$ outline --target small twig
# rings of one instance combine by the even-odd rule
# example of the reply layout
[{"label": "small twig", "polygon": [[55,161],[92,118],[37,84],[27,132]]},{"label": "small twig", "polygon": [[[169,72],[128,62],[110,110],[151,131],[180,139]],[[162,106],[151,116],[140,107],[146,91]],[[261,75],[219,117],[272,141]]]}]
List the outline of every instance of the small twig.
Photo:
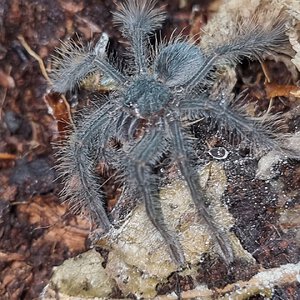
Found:
[{"label": "small twig", "polygon": [[2,114],[3,108],[5,101],[7,93],[7,88],[4,88],[3,94],[0,100],[0,121],[2,118]]},{"label": "small twig", "polygon": [[27,43],[22,35],[18,35],[17,37],[20,42],[25,49],[28,53],[31,56],[38,61],[39,66],[42,74],[47,81],[51,84],[51,81],[49,77],[45,67],[43,61],[39,55],[32,50],[28,43]]},{"label": "small twig", "polygon": [[265,76],[265,83],[270,83],[271,81],[271,77],[266,65],[264,62],[259,63],[261,64],[262,70]]},{"label": "small twig", "polygon": [[0,153],[0,159],[6,160],[15,159],[16,159],[16,155],[7,153]]},{"label": "small twig", "polygon": [[[8,87],[5,87],[3,93],[3,94],[0,100],[0,121],[2,118],[2,114],[5,101],[7,93]],[[10,75],[10,73],[12,69],[11,65],[10,67],[9,65],[8,75]]]},{"label": "small twig", "polygon": [[[259,63],[261,64],[262,70],[265,77],[265,85],[269,84],[270,82],[271,84],[271,77],[266,65],[264,62]],[[264,120],[268,117],[271,111],[273,104],[273,97],[271,97],[269,103],[266,113],[264,114],[263,119]]]}]

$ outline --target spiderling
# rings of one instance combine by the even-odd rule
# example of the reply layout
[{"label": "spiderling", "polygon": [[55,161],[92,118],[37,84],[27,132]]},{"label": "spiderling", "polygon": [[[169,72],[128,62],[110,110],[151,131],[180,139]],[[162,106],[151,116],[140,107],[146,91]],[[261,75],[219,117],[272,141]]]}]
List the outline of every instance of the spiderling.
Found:
[{"label": "spiderling", "polygon": [[[134,63],[129,66],[128,71],[121,71],[115,67],[105,53],[99,50],[104,43],[101,39],[93,46],[67,44],[60,52],[61,58],[56,59],[57,67],[52,75],[54,91],[64,93],[71,91],[83,80],[92,73],[98,71],[115,81],[116,90],[108,96],[105,103],[79,119],[74,130],[60,152],[60,162],[59,167],[64,183],[63,198],[69,201],[72,206],[88,212],[95,224],[105,232],[111,231],[112,225],[105,208],[105,193],[101,189],[102,179],[97,175],[96,168],[99,162],[116,170],[118,180],[122,181],[128,195],[143,201],[149,219],[162,236],[169,249],[172,259],[179,265],[185,265],[185,257],[176,234],[168,228],[163,215],[158,194],[158,178],[153,169],[164,155],[170,155],[172,163],[176,164],[186,182],[197,211],[206,223],[225,260],[230,264],[234,259],[231,247],[226,237],[215,223],[208,210],[206,196],[199,184],[196,168],[192,162],[195,158],[192,135],[184,122],[205,118],[220,129],[225,128],[250,144],[265,150],[276,150],[284,154],[293,155],[284,145],[285,135],[278,132],[279,117],[255,119],[246,115],[244,109],[229,99],[212,99],[209,91],[214,81],[213,71],[218,65],[235,63],[245,56],[251,59],[261,59],[263,54],[271,54],[288,42],[285,33],[285,23],[283,19],[259,25],[254,18],[250,21],[239,24],[234,35],[222,44],[210,49],[202,49],[181,35],[167,42],[157,43],[154,50],[148,39],[160,27],[166,16],[164,11],[156,6],[156,1],[148,0],[126,0],[114,14],[114,20],[130,43],[130,53]],[[119,147],[114,147],[112,141],[118,141]]]}]

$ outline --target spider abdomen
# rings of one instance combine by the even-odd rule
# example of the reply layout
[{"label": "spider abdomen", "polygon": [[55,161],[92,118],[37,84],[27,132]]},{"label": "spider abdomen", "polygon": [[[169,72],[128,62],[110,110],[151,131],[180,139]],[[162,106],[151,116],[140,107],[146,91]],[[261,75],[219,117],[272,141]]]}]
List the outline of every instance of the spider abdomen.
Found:
[{"label": "spider abdomen", "polygon": [[157,81],[149,76],[142,76],[132,83],[126,92],[124,96],[124,103],[126,108],[129,109],[130,113],[140,118],[147,118],[156,114],[160,112],[172,98],[172,94],[168,87]]}]

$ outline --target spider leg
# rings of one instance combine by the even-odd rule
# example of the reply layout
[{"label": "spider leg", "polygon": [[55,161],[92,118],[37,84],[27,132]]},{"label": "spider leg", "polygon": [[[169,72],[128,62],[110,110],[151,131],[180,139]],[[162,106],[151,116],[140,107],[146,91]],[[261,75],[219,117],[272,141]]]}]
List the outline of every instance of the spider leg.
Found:
[{"label": "spider leg", "polygon": [[180,129],[179,121],[171,121],[169,124],[172,137],[173,145],[173,156],[184,178],[187,183],[193,201],[199,214],[205,221],[218,244],[222,252],[222,255],[224,259],[228,264],[234,260],[234,256],[232,250],[231,245],[225,233],[223,234],[221,230],[218,226],[213,220],[213,218],[210,214],[205,204],[207,200],[205,193],[200,186],[197,174],[193,170],[190,164],[189,152],[191,152],[189,148],[190,147],[186,137],[184,135]]},{"label": "spider leg", "polygon": [[205,79],[214,66],[219,63],[225,64],[237,62],[242,57],[255,58],[260,59],[263,54],[268,54],[276,52],[276,50],[281,49],[287,43],[288,39],[285,33],[285,28],[286,22],[279,18],[279,20],[274,22],[266,22],[254,18],[237,25],[238,26],[232,37],[228,37],[228,42],[218,46],[214,49],[209,51],[204,58],[202,65],[191,79],[183,85],[186,89],[191,90]]},{"label": "spider leg", "polygon": [[126,81],[126,77],[111,64],[105,56],[104,51],[108,38],[105,36],[101,38],[93,48],[89,45],[85,47],[81,44],[77,45],[73,41],[64,43],[62,48],[57,50],[60,57],[54,57],[54,69],[51,76],[52,82],[52,88],[54,92],[65,93],[74,89],[76,85],[80,83],[84,78],[95,71],[100,70],[102,73],[111,78],[118,84],[123,85]]},{"label": "spider leg", "polygon": [[244,113],[243,107],[234,107],[229,103],[222,104],[217,101],[213,101],[204,97],[197,98],[186,100],[182,100],[179,105],[179,109],[180,113],[183,118],[187,117],[188,119],[193,120],[203,117],[211,119],[212,123],[218,125],[219,128],[224,128],[229,132],[235,132],[243,139],[249,140],[256,146],[263,149],[274,150],[287,155],[290,157],[298,157],[298,155],[291,150],[286,148],[282,142],[286,135],[280,132],[281,124],[281,120],[278,115],[268,116],[265,118],[251,118]]},{"label": "spider leg", "polygon": [[146,73],[147,69],[147,56],[145,42],[146,38],[157,29],[161,27],[161,24],[165,18],[165,13],[159,8],[155,8],[156,0],[128,0],[121,4],[120,5],[119,10],[114,13],[114,19],[115,23],[119,24],[123,27],[121,27],[123,35],[129,40],[131,44],[136,66],[137,71],[139,74]]},{"label": "spider leg", "polygon": [[99,158],[105,161],[104,148],[110,138],[113,134],[115,125],[120,115],[119,110],[112,104],[108,103],[100,108],[96,109],[84,119],[79,124],[59,154],[59,159],[60,163],[58,168],[61,172],[65,187],[62,193],[63,198],[76,208],[86,210],[90,213],[91,217],[104,232],[110,231],[111,225],[103,206],[104,196],[99,182],[100,180],[95,171]]},{"label": "spider leg", "polygon": [[157,189],[157,184],[154,176],[151,172],[151,168],[160,157],[167,147],[167,142],[164,136],[164,131],[157,128],[145,134],[143,138],[131,148],[125,161],[123,162],[124,168],[128,173],[130,180],[129,185],[133,186],[138,192],[140,196],[144,201],[146,212],[151,222],[160,233],[168,246],[170,250],[171,256],[176,263],[182,267],[185,263],[185,259],[179,242],[174,233],[168,229],[165,223]]}]

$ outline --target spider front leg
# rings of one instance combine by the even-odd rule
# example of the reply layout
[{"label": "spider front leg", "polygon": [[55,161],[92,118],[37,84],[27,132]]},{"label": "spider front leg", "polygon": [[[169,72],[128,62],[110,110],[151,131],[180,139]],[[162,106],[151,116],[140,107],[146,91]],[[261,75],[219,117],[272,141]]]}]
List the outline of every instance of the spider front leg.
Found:
[{"label": "spider front leg", "polygon": [[147,215],[154,226],[159,231],[170,250],[173,261],[182,267],[185,263],[185,258],[179,242],[174,233],[168,229],[165,223],[162,210],[159,199],[157,183],[152,173],[151,175],[151,169],[156,162],[168,146],[162,130],[151,128],[138,143],[132,146],[128,152],[128,155],[123,162],[125,171],[127,171],[130,179],[129,184],[133,185],[140,195],[140,198],[144,200]]},{"label": "spider front leg", "polygon": [[227,41],[210,49],[206,49],[205,53],[206,53],[202,60],[202,65],[190,80],[182,86],[187,90],[193,90],[199,83],[203,83],[213,68],[219,65],[230,64],[238,62],[241,58],[246,57],[252,59],[260,59],[264,55],[269,54],[273,54],[280,51],[287,44],[288,40],[286,33],[286,21],[280,15],[277,20],[269,20],[265,22],[259,16],[255,16],[243,22],[237,22],[237,26],[235,30],[232,30],[232,35],[227,37]]},{"label": "spider front leg", "polygon": [[62,193],[63,198],[67,201],[77,210],[89,212],[91,218],[104,232],[108,232],[112,226],[109,220],[104,207],[104,200],[105,196],[101,190],[100,178],[95,171],[97,164],[101,159],[106,164],[106,159],[104,153],[104,148],[115,130],[116,124],[120,116],[117,108],[113,103],[108,103],[103,106],[95,110],[80,122],[64,146],[60,151],[59,156],[59,164],[58,168],[64,183],[64,189]]},{"label": "spider front leg", "polygon": [[190,164],[189,151],[190,153],[189,144],[187,139],[184,135],[181,130],[179,121],[170,121],[169,124],[173,142],[173,156],[184,178],[187,183],[193,201],[199,214],[205,221],[218,244],[222,252],[222,255],[224,259],[228,264],[233,261],[234,258],[231,246],[226,235],[222,233],[220,229],[214,221],[208,210],[206,205],[207,199],[204,192],[200,186],[199,181],[197,174],[193,170]]},{"label": "spider front leg", "polygon": [[131,45],[131,49],[133,53],[137,74],[147,73],[148,58],[147,47],[149,42],[147,40],[152,33],[157,29],[161,27],[161,23],[165,20],[165,14],[163,10],[159,8],[155,8],[156,0],[127,0],[120,4],[118,11],[114,13],[114,19],[115,23],[121,25],[121,30],[124,37],[128,38]]},{"label": "spider front leg", "polygon": [[251,147],[266,150],[274,150],[280,153],[288,156],[297,158],[299,155],[291,149],[289,149],[284,141],[288,135],[280,132],[281,124],[282,122],[279,115],[268,116],[260,118],[254,118],[246,115],[244,107],[234,107],[233,103],[226,99],[222,99],[222,102],[210,100],[205,94],[203,96],[190,99],[185,99],[180,102],[179,107],[181,118],[193,121],[204,117],[211,120],[211,123],[219,128],[231,133],[236,133],[238,137],[251,143]]},{"label": "spider front leg", "polygon": [[110,63],[105,54],[104,51],[108,42],[108,37],[104,33],[94,47],[90,45],[84,47],[81,43],[77,45],[72,41],[63,43],[63,47],[61,49],[57,49],[58,56],[54,58],[54,68],[51,75],[53,91],[63,93],[74,90],[77,85],[90,74],[99,71],[112,79],[121,87],[127,79],[123,74]]}]

